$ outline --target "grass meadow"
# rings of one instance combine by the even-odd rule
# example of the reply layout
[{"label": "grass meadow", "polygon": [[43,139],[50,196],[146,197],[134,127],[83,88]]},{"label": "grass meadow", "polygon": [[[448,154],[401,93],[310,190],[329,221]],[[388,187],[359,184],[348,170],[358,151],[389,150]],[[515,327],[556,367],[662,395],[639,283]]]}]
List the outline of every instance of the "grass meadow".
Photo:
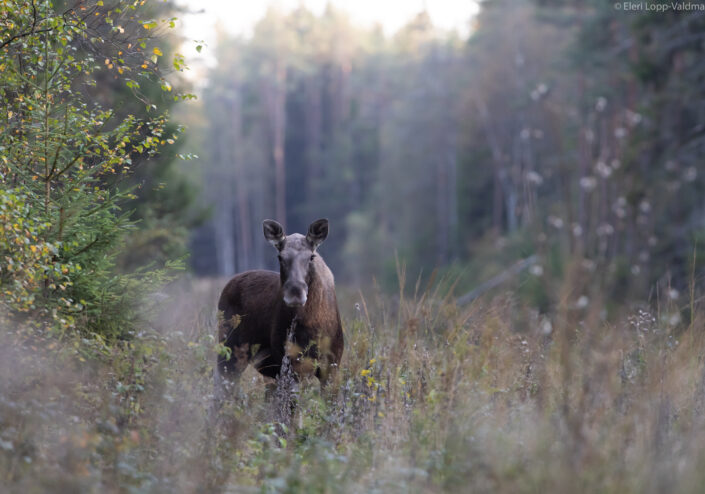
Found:
[{"label": "grass meadow", "polygon": [[[295,416],[284,421],[265,393],[265,380],[249,367],[238,389],[218,412],[212,411],[212,371],[216,353],[214,305],[224,280],[196,280],[178,285],[169,296],[146,302],[159,306],[147,330],[118,345],[103,344],[100,339],[47,333],[19,323],[4,329],[0,349],[0,481],[5,492],[186,492],[419,492],[592,492],[613,493],[702,492],[705,479],[705,320],[694,299],[677,308],[674,300],[654,309],[655,304],[625,307],[622,314],[606,319],[599,300],[577,303],[569,286],[562,287],[563,298],[549,316],[525,308],[509,291],[485,297],[461,308],[442,290],[416,288],[392,297],[375,291],[339,294],[346,344],[341,367],[331,387],[322,393],[316,380],[301,382]],[[669,316],[675,309],[693,315],[685,322]]]}]

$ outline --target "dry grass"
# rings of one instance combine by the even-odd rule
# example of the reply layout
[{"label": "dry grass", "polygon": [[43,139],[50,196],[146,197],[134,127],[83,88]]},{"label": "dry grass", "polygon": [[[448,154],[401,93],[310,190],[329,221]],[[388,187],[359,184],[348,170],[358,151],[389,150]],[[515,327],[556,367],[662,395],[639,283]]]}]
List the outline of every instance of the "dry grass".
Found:
[{"label": "dry grass", "polygon": [[157,331],[146,332],[120,347],[108,349],[86,339],[39,337],[36,331],[13,328],[2,332],[0,403],[0,483],[12,492],[437,492],[701,492],[705,481],[705,414],[704,318],[696,317],[688,327],[667,327],[645,309],[627,310],[623,321],[603,323],[599,306],[579,308],[566,299],[549,318],[534,316],[507,294],[460,309],[436,292],[411,297],[351,296],[342,301],[347,344],[341,368],[329,395],[322,396],[316,382],[303,382],[292,427],[282,430],[265,396],[263,379],[249,368],[238,392],[214,418],[211,413],[211,373],[215,350],[213,306],[220,283],[200,281],[183,288],[160,317]]}]

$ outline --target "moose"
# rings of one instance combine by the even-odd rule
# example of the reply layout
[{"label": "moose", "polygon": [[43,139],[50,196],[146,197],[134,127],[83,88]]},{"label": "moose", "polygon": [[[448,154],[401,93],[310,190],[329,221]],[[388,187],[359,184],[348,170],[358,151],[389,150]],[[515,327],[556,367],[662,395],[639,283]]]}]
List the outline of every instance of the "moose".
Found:
[{"label": "moose", "polygon": [[217,358],[216,384],[235,383],[250,362],[264,377],[277,378],[287,355],[296,380],[314,374],[324,387],[342,358],[344,343],[342,326],[337,304],[333,275],[321,256],[317,253],[317,249],[328,236],[328,219],[318,219],[311,224],[305,236],[297,233],[286,235],[282,226],[274,220],[265,220],[263,224],[264,238],[278,250],[279,272],[264,270],[251,270],[236,275],[225,285],[218,303],[219,317],[218,340],[229,350]]}]

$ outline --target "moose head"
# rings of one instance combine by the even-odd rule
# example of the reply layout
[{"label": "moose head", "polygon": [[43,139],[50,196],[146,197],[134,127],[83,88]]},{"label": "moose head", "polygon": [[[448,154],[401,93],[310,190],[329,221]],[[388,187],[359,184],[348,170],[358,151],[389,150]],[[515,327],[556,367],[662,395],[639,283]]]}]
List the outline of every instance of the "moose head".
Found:
[{"label": "moose head", "polygon": [[318,219],[310,225],[306,236],[296,233],[287,236],[279,223],[273,220],[266,220],[262,223],[265,239],[276,248],[278,253],[283,300],[288,307],[302,307],[307,303],[308,289],[315,271],[316,248],[328,237],[328,219]]}]

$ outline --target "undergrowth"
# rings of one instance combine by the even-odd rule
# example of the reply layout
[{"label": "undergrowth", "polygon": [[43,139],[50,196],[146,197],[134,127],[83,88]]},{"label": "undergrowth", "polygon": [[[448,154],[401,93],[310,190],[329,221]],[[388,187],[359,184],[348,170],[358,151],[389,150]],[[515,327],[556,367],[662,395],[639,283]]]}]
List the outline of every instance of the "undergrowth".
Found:
[{"label": "undergrowth", "polygon": [[394,297],[358,295],[342,302],[346,343],[343,361],[333,383],[323,393],[315,380],[300,384],[296,413],[288,427],[280,425],[265,392],[265,380],[250,368],[244,375],[239,388],[219,411],[212,409],[212,370],[217,350],[213,304],[221,284],[198,280],[165,300],[163,313],[152,328],[111,347],[98,340],[46,333],[16,325],[3,328],[0,355],[0,483],[11,492],[701,492],[705,480],[705,374],[702,312],[687,323],[670,324],[646,305],[626,308],[623,317],[606,322],[601,310],[566,297],[552,314],[539,315],[525,309],[509,293],[460,308],[440,292]]}]

